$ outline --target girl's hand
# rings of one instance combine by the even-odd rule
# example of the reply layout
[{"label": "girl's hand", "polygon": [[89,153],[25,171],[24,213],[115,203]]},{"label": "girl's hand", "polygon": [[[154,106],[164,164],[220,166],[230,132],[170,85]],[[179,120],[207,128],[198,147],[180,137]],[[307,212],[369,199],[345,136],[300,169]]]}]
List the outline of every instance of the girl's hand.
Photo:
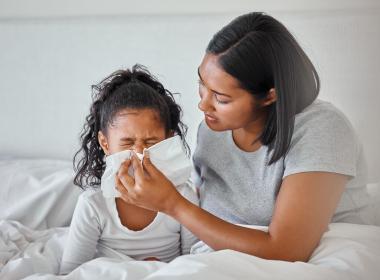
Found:
[{"label": "girl's hand", "polygon": [[[123,200],[128,203],[154,211],[164,212],[168,214],[172,212],[177,203],[182,197],[178,192],[174,186],[151,162],[147,152],[141,162],[133,152],[131,159],[127,160],[121,165],[116,177],[116,188],[120,193]],[[128,174],[128,168],[132,165],[134,172],[134,178]]]}]

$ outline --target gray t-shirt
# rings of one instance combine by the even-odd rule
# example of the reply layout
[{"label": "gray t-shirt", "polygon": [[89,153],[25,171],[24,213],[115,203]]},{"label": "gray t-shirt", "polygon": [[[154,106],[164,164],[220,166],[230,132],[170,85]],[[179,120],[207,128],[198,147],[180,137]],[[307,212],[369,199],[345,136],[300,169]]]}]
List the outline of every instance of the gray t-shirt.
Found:
[{"label": "gray t-shirt", "polygon": [[267,166],[271,156],[266,145],[261,146],[256,152],[246,152],[237,147],[233,140],[231,131],[216,132],[209,129],[205,121],[200,124],[198,131],[197,147],[193,156],[195,184],[199,187],[201,207],[213,214],[231,223],[268,226],[271,220],[277,195],[283,179],[287,176],[292,174],[311,171],[320,171],[344,174],[350,177],[332,220],[332,222],[367,223],[364,213],[369,200],[366,190],[367,174],[367,169],[362,147],[352,126],[348,120],[338,109],[328,102],[316,100],[295,117],[294,131],[288,153],[272,165]]}]

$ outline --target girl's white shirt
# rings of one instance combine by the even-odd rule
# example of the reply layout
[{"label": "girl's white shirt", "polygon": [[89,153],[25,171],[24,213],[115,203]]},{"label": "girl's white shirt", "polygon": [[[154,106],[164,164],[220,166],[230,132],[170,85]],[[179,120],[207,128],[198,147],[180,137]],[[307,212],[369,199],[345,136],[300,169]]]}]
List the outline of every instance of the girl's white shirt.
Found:
[{"label": "girl's white shirt", "polygon": [[[149,257],[155,257],[165,262],[169,262],[181,254],[188,254],[192,245],[197,242],[197,238],[188,230],[171,217],[159,212],[151,223],[143,229],[138,231],[130,230],[121,223],[116,206],[115,198],[118,194],[115,189],[115,175],[122,161],[128,157],[128,152],[124,151],[111,156],[106,159],[107,168],[102,179],[101,190],[87,190],[80,195],[74,212],[61,263],[60,274],[66,274],[82,264],[96,257],[106,257],[142,260]],[[152,163],[162,171],[175,185],[180,194],[198,206],[199,202],[195,189],[189,177],[191,169],[191,164],[184,151],[180,138],[176,136],[165,140],[153,146],[148,149]]]}]

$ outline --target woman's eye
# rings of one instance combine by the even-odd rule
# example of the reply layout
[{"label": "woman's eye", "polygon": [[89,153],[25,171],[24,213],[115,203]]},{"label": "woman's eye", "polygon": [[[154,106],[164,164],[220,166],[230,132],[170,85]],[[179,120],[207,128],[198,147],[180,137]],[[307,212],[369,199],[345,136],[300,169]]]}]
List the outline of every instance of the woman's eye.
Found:
[{"label": "woman's eye", "polygon": [[[226,100],[221,100],[221,97],[216,93],[214,93],[214,95],[215,99],[218,104],[226,104],[230,102]],[[200,80],[198,80],[199,88],[199,95],[202,99],[203,95],[204,87],[205,87],[202,81]]]},{"label": "woman's eye", "polygon": [[218,104],[228,104],[229,102],[230,101],[222,100],[221,100],[219,96],[217,96],[219,95],[215,93],[214,95],[215,99]]}]

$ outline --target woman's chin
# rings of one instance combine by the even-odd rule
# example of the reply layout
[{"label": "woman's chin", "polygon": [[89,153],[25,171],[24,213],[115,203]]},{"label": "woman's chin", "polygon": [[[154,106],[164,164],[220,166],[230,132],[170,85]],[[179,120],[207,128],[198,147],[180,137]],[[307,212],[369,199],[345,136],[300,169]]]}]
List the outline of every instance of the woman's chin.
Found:
[{"label": "woman's chin", "polygon": [[207,125],[211,130],[216,131],[222,131],[227,130],[220,121],[219,121],[215,119],[210,119],[206,117],[205,116],[205,121]]}]

